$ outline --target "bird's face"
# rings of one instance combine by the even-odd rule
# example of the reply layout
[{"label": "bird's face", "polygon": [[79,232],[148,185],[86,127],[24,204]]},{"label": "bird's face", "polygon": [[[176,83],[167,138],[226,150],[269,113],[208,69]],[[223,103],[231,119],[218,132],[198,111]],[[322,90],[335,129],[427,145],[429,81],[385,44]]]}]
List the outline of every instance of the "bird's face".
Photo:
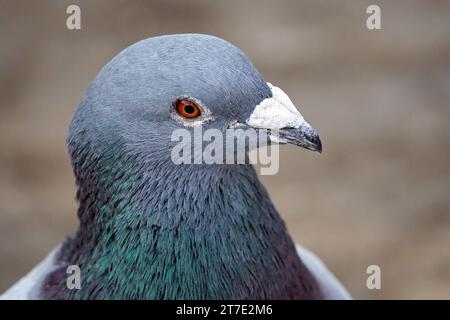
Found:
[{"label": "bird's face", "polygon": [[173,132],[179,128],[193,133],[195,128],[202,127],[203,131],[214,128],[226,135],[226,131],[232,129],[249,129],[268,133],[269,141],[280,143],[290,143],[311,150],[321,152],[322,147],[318,134],[305,120],[289,98],[281,89],[266,82],[248,59],[238,48],[219,38],[203,35],[177,35],[152,38],[134,44],[122,52],[104,67],[90,87],[82,101],[72,123],[69,139],[77,134],[79,127],[86,127],[96,135],[96,141],[120,142],[135,152],[159,155],[168,154],[175,144],[171,139]]}]

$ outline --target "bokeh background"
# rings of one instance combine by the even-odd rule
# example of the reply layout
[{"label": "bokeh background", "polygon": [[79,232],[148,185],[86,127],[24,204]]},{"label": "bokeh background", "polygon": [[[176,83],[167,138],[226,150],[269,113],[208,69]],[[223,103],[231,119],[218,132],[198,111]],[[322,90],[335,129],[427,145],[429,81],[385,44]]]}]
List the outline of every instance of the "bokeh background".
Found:
[{"label": "bokeh background", "polygon": [[[232,42],[247,54],[266,79],[284,89],[308,120],[320,131],[325,151],[320,155],[287,146],[281,148],[281,167],[279,175],[261,177],[295,240],[316,252],[340,278],[354,297],[371,299],[450,298],[450,1],[404,0],[400,1],[246,1],[112,1],[46,1],[0,0],[0,293],[43,258],[46,253],[77,227],[74,179],[65,147],[67,126],[83,92],[102,66],[125,47],[143,38],[164,34],[196,32],[216,35]],[[382,29],[373,31],[366,29],[366,9],[369,4],[378,4],[382,11]],[[81,31],[71,31],[66,28],[66,6],[78,3],[81,7]],[[367,290],[366,285],[366,267],[373,264],[380,265],[382,274],[382,290]]]}]

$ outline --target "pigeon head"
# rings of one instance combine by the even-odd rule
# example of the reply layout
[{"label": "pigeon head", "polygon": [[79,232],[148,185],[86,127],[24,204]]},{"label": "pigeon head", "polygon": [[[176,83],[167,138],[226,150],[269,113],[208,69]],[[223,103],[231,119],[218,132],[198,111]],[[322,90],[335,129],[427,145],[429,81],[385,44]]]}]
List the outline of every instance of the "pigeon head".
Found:
[{"label": "pigeon head", "polygon": [[193,299],[206,298],[305,298],[318,294],[317,288],[298,258],[292,240],[251,165],[230,165],[221,163],[212,165],[177,165],[170,160],[175,143],[171,138],[173,132],[180,128],[191,133],[198,128],[215,130],[222,133],[231,128],[248,128],[269,133],[269,141],[295,144],[311,150],[321,151],[320,139],[282,90],[264,81],[250,61],[238,48],[219,38],[195,34],[152,37],[126,48],[102,69],[83,97],[69,127],[68,146],[77,182],[79,229],[64,244],[60,258],[62,266],[78,264],[85,275],[82,290],[68,291],[65,285],[66,268],[62,267],[53,273],[46,281],[46,297],[59,298]]},{"label": "pigeon head", "polygon": [[72,122],[69,133],[69,151],[74,144],[82,148],[87,147],[79,144],[86,143],[98,153],[105,152],[123,145],[129,153],[147,155],[148,160],[168,160],[175,143],[170,135],[177,129],[192,130],[200,125],[204,130],[214,128],[223,133],[230,128],[252,128],[256,131],[263,130],[269,133],[270,140],[279,143],[291,143],[316,151],[322,151],[319,136],[303,118],[286,94],[280,89],[266,82],[246,56],[237,47],[217,37],[195,34],[186,34],[152,38],[141,41],[125,49],[103,68],[91,85],[82,100]]}]

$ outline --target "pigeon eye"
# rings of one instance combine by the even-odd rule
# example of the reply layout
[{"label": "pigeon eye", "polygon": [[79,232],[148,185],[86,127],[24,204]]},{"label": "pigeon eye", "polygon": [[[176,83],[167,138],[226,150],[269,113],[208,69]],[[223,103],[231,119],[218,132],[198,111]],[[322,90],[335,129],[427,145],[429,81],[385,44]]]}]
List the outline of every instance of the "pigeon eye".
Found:
[{"label": "pigeon eye", "polygon": [[181,99],[176,102],[176,110],[178,114],[185,118],[190,119],[196,118],[201,115],[201,110],[200,108],[193,100],[184,98],[186,99]]}]

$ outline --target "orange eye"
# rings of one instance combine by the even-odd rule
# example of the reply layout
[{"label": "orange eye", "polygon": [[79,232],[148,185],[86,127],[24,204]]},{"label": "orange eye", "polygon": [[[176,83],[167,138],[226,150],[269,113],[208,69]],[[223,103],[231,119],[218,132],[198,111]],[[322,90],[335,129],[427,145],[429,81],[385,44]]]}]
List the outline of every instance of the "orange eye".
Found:
[{"label": "orange eye", "polygon": [[193,101],[190,99],[181,99],[176,102],[176,110],[182,117],[190,119],[195,118],[201,115],[201,110],[199,106]]}]

